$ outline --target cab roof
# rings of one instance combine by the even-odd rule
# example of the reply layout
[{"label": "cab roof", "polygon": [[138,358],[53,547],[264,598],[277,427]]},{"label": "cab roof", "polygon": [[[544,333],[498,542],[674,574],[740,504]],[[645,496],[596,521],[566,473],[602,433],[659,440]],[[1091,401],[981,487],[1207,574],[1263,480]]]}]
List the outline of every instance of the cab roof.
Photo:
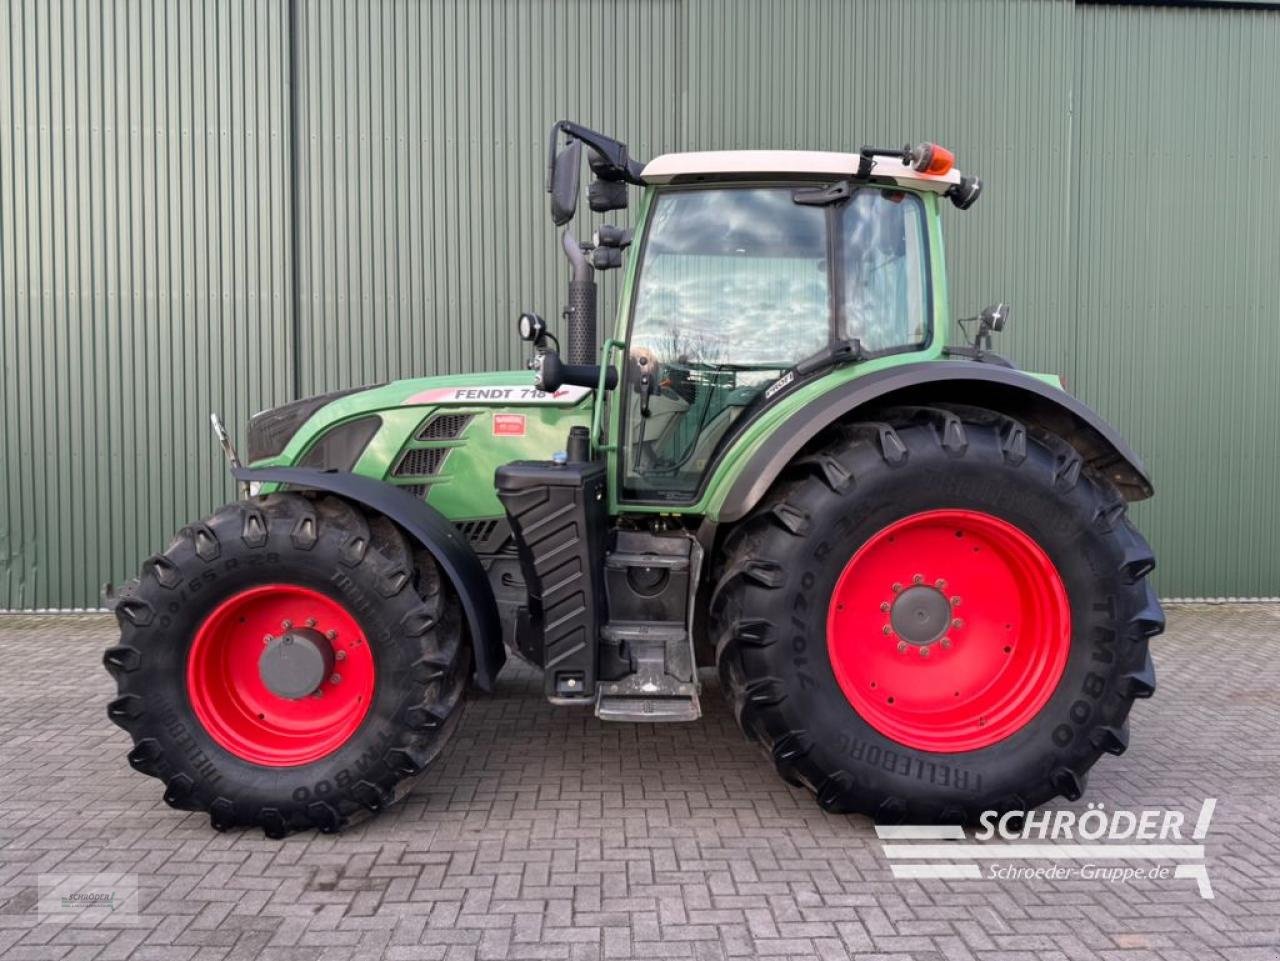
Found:
[{"label": "cab roof", "polygon": [[[660,155],[644,165],[641,177],[645,183],[655,185],[796,176],[804,178],[831,177],[841,178],[853,176],[857,172],[861,158],[859,154],[817,151],[766,150],[743,150],[676,153]],[[961,172],[953,166],[946,174],[932,175],[915,170],[896,158],[876,156],[870,178],[907,187],[942,193],[960,182]]]}]

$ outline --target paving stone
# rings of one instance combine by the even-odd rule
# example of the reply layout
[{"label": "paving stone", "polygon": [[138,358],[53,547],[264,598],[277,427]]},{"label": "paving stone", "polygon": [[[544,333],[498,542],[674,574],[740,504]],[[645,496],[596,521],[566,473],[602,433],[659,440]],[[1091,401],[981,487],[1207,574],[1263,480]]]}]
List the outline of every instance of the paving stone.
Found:
[{"label": "paving stone", "polygon": [[[509,958],[624,961],[628,959],[867,958],[961,961],[1280,959],[1280,833],[1273,828],[1280,770],[1280,662],[1267,656],[1280,636],[1280,605],[1202,606],[1171,609],[1168,633],[1153,644],[1161,686],[1156,698],[1135,706],[1129,753],[1103,759],[1092,774],[1086,801],[1116,808],[1171,807],[1195,813],[1204,797],[1219,798],[1205,850],[1216,899],[1202,900],[1191,881],[895,881],[868,820],[825,815],[802,790],[786,786],[738,731],[711,672],[703,673],[705,718],[694,725],[612,725],[543,702],[537,672],[515,664],[505,670],[494,695],[474,697],[431,777],[388,813],[337,836],[301,835],[274,842],[254,831],[212,832],[205,816],[173,811],[162,803],[160,784],[127,768],[127,737],[104,718],[112,684],[98,664],[114,633],[110,618],[0,615],[0,658],[20,667],[0,683],[0,958],[67,961],[382,958],[410,961],[495,961]],[[136,876],[140,912],[134,923],[114,928],[41,918],[36,912],[40,874],[109,872]]]}]

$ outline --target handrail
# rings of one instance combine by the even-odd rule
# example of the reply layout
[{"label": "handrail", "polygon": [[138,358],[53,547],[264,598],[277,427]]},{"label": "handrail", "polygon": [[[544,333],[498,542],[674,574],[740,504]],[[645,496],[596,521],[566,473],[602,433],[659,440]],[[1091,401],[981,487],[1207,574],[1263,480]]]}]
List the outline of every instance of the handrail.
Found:
[{"label": "handrail", "polygon": [[603,413],[606,393],[605,385],[611,356],[614,350],[625,348],[625,342],[610,338],[606,340],[602,348],[600,362],[600,372],[593,407],[591,438],[592,453],[617,451],[617,443],[602,444]]}]

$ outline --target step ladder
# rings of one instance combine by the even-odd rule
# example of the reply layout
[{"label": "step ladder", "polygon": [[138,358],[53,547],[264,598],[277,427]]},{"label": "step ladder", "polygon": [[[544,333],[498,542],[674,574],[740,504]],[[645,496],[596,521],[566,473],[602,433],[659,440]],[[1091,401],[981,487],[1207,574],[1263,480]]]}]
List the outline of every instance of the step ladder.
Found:
[{"label": "step ladder", "polygon": [[601,629],[602,640],[626,653],[633,671],[614,680],[602,678],[597,682],[595,715],[602,720],[640,722],[691,721],[700,718],[699,688],[691,632],[690,584],[696,584],[702,551],[692,536],[659,536],[638,532],[619,532],[616,549],[606,555],[605,567],[610,619]]}]

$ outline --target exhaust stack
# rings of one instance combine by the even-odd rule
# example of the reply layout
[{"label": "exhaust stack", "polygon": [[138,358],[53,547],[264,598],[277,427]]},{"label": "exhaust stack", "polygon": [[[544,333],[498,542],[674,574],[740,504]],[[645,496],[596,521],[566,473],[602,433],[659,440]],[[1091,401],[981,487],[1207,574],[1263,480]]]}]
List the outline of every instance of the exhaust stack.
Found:
[{"label": "exhaust stack", "polygon": [[595,271],[578,241],[566,229],[562,236],[562,245],[572,268],[568,289],[568,304],[563,314],[567,341],[566,359],[569,364],[591,364],[596,362],[598,354],[597,331],[597,307],[598,291],[594,276]]}]

